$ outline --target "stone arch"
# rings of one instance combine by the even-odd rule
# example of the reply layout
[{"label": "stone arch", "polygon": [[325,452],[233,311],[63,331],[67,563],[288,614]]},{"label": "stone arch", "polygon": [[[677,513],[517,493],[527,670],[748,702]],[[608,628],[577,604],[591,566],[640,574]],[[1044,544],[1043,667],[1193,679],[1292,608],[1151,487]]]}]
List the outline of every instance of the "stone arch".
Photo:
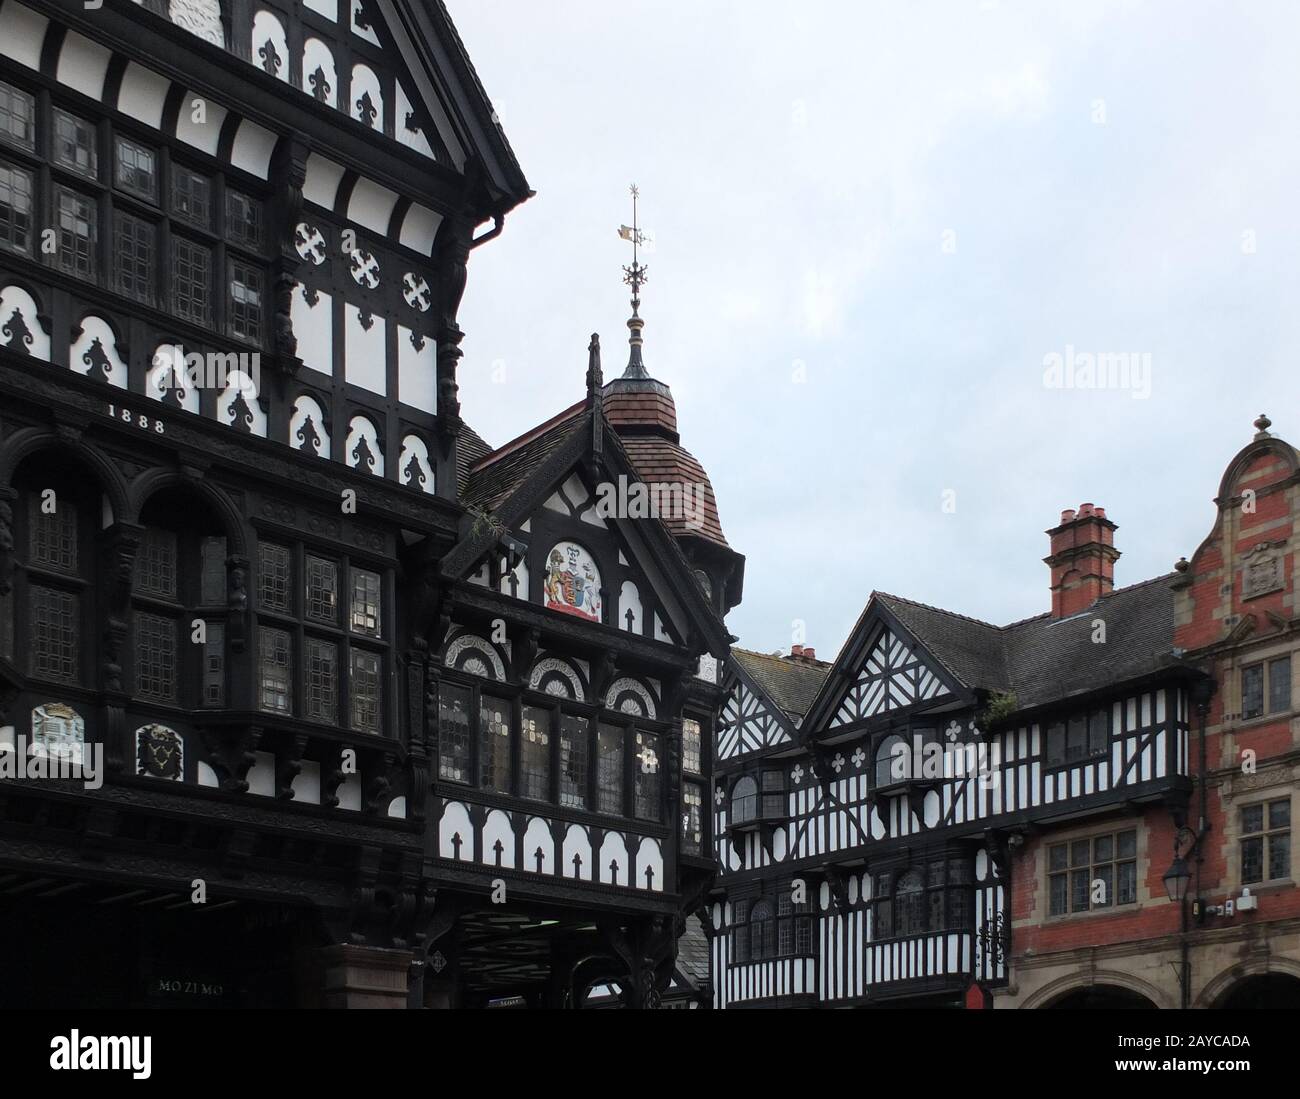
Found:
[{"label": "stone arch", "polygon": [[174,471],[159,467],[141,473],[131,484],[129,489],[130,507],[128,513],[131,522],[137,522],[150,498],[166,488],[178,487],[194,491],[213,509],[225,528],[228,541],[228,553],[232,556],[247,556],[249,540],[243,517],[226,494],[210,482],[200,479],[192,480]]},{"label": "stone arch", "polygon": [[1026,998],[1020,1006],[1026,1009],[1038,1009],[1048,1007],[1055,1001],[1072,992],[1103,986],[1112,986],[1144,997],[1155,1007],[1163,1009],[1173,1009],[1177,1007],[1176,997],[1170,995],[1145,980],[1123,972],[1097,969],[1086,973],[1072,973],[1052,981]]},{"label": "stone arch", "polygon": [[1238,983],[1253,977],[1281,975],[1300,979],[1300,962],[1273,955],[1265,958],[1237,963],[1223,970],[1207,983],[1193,1002],[1194,1007],[1214,1007],[1230,993]]}]

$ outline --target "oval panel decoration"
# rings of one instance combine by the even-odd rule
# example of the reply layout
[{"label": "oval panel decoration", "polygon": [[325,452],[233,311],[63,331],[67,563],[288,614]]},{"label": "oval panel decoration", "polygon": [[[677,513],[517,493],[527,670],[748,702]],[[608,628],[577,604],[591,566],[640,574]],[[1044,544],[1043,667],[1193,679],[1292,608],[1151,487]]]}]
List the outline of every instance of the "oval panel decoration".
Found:
[{"label": "oval panel decoration", "polygon": [[158,724],[148,724],[138,729],[136,734],[137,748],[137,774],[173,781],[181,781],[183,777],[183,739],[174,729]]},{"label": "oval panel decoration", "polygon": [[426,312],[430,306],[430,289],[425,278],[410,271],[403,274],[403,297],[407,304],[420,312]]},{"label": "oval panel decoration", "polygon": [[350,253],[350,272],[352,277],[357,284],[368,289],[376,289],[380,283],[380,265],[373,253],[358,248]]},{"label": "oval panel decoration", "polygon": [[319,266],[325,262],[327,250],[326,241],[321,231],[316,227],[304,222],[297,225],[295,230],[294,239],[295,248],[301,258],[310,262],[314,265]]},{"label": "oval panel decoration", "polygon": [[577,543],[561,541],[551,549],[547,557],[547,568],[544,586],[544,603],[547,608],[593,621],[602,621],[601,579],[599,571],[589,552]]}]

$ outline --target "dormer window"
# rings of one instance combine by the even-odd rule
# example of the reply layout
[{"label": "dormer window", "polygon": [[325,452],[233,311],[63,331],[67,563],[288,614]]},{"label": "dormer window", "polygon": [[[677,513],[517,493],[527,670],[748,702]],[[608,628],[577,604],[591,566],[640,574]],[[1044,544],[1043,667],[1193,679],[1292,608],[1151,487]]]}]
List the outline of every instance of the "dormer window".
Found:
[{"label": "dormer window", "polygon": [[943,753],[938,731],[930,726],[910,727],[906,732],[895,732],[884,737],[877,746],[875,754],[874,785],[877,790],[901,787],[927,779],[938,780],[944,775]]},{"label": "dormer window", "polygon": [[785,774],[783,769],[767,768],[754,775],[743,775],[732,788],[730,824],[734,828],[781,819],[786,816]]},{"label": "dormer window", "polygon": [[1101,708],[1086,714],[1075,714],[1067,722],[1057,721],[1048,726],[1046,736],[1046,762],[1048,766],[1062,765],[1106,754],[1109,743],[1109,709]]},{"label": "dormer window", "polygon": [[756,780],[748,775],[739,779],[733,788],[731,798],[731,822],[733,826],[752,822],[757,818],[758,800],[758,788]]}]

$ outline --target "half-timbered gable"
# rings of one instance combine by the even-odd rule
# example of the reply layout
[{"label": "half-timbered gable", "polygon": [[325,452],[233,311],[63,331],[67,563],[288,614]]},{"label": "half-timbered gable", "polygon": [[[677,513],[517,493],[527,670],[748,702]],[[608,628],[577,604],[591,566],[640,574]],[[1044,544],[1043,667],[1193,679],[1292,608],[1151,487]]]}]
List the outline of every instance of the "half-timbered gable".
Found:
[{"label": "half-timbered gable", "polygon": [[[83,377],[99,408],[144,423],[177,411],[429,494],[455,499],[459,421],[455,376],[461,335],[455,323],[469,251],[498,232],[505,213],[530,193],[440,6],[245,0],[197,0],[90,11],[73,2],[8,0],[0,9],[3,94],[13,123],[0,139],[0,171],[13,205],[4,246],[13,276],[3,287],[8,349]],[[476,226],[495,219],[495,227],[475,238]]]},{"label": "half-timbered gable", "polygon": [[[439,711],[435,782],[436,860],[468,889],[502,879],[513,896],[536,913],[561,905],[554,924],[579,938],[593,908],[616,926],[632,911],[642,920],[663,919],[674,929],[711,874],[706,798],[716,686],[701,674],[701,659],[723,660],[730,637],[669,524],[628,502],[643,479],[603,412],[598,343],[593,340],[586,399],[468,465],[462,496],[466,509],[455,543],[438,566],[442,598],[433,676]],[[584,948],[591,956],[579,999],[596,977],[615,978],[625,999],[649,992],[638,973],[628,974],[606,934]],[[471,949],[457,958],[460,976],[475,995],[490,995],[503,978]],[[498,916],[467,902],[461,929],[488,927]],[[658,945],[666,965],[677,941],[675,933]],[[584,914],[575,918],[561,909],[578,903]],[[551,962],[545,953],[535,960],[538,973]]]},{"label": "half-timbered gable", "polygon": [[[1189,692],[1196,675],[1173,649],[1173,594],[1169,576],[1118,590],[1099,590],[1085,603],[1072,589],[1083,569],[1057,586],[1054,613],[1001,627],[884,593],[874,594],[796,729],[770,744],[751,740],[757,759],[738,754],[731,718],[746,697],[771,700],[753,689],[752,658],[733,656],[735,684],[723,713],[715,787],[716,846],[721,872],[711,911],[717,1006],[957,1001],[973,982],[995,989],[1007,981],[1011,926],[1010,867],[1027,834],[1046,827],[1186,799],[1191,774]],[[1133,855],[1111,856],[1099,872],[1111,905],[1134,904]],[[1105,515],[1086,508],[1065,518],[1070,553],[1086,542]],[[805,902],[811,927],[804,935],[779,933],[781,913],[796,921]],[[807,657],[799,650],[774,661],[797,669]],[[1099,559],[1113,561],[1109,540],[1097,538]]]}]

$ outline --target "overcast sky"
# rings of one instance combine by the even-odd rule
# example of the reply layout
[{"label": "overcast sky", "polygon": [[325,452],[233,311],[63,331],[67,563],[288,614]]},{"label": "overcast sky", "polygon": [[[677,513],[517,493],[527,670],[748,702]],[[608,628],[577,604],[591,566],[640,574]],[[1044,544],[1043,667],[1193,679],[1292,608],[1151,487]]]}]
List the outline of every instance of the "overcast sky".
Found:
[{"label": "overcast sky", "polygon": [[[787,649],[797,620],[823,659],[833,658],[874,588],[1002,624],[1048,610],[1047,536],[1063,509],[1094,501],[1119,525],[1117,585],[1165,573],[1209,533],[1220,475],[1266,410],[1278,434],[1300,444],[1300,62],[1300,4],[1278,3],[817,2],[638,0],[448,0],[450,10],[536,195],[509,218],[503,237],[473,254],[464,306],[463,414],[495,446],[582,397],[589,333],[601,333],[607,379],[626,365],[627,295],[619,276],[629,248],[615,233],[630,218],[629,181],[642,189],[642,221],[656,236],[643,303],[647,366],[675,395],[683,442],[710,472],[728,542],[747,557],[744,600],[727,621],[746,648]],[[1133,354],[1128,389],[1049,387],[1047,368],[1073,348],[1076,369],[1085,354]]]}]

